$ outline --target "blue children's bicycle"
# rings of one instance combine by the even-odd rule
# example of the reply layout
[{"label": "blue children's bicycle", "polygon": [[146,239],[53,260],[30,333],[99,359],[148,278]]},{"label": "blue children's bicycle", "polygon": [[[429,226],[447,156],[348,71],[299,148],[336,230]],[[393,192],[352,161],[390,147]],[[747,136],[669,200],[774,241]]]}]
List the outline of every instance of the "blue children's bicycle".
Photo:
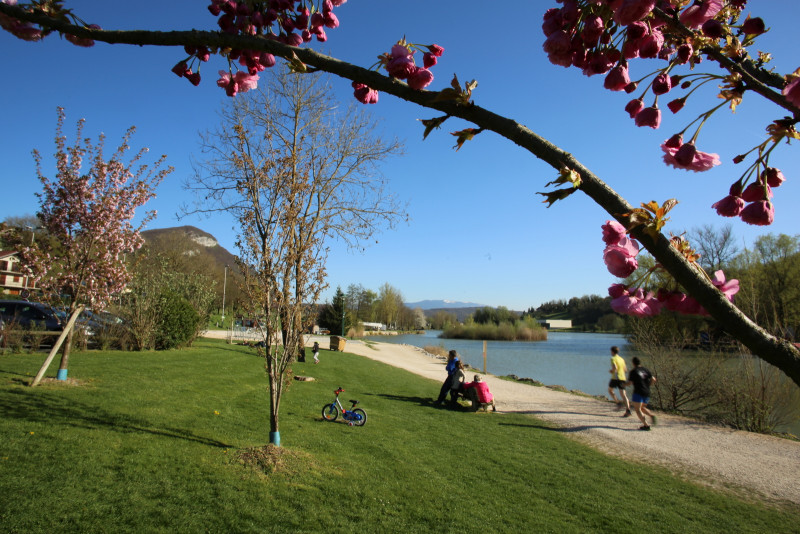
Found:
[{"label": "blue children's bicycle", "polygon": [[342,406],[339,400],[339,394],[345,391],[340,386],[335,392],[336,397],[333,403],[327,404],[322,409],[322,418],[331,422],[336,421],[341,411],[344,420],[351,426],[362,426],[366,423],[367,415],[363,409],[355,407],[359,401],[353,400],[349,401],[352,405],[350,410],[345,410]]}]

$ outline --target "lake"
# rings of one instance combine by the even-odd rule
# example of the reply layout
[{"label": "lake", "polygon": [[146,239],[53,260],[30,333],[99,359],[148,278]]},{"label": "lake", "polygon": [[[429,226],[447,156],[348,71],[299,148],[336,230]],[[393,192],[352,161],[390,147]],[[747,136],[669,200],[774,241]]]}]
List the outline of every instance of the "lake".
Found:
[{"label": "lake", "polygon": [[[624,336],[615,334],[584,333],[549,331],[547,341],[528,342],[524,341],[487,341],[486,371],[499,376],[513,374],[523,378],[531,378],[548,385],[560,385],[570,389],[576,389],[592,395],[607,395],[610,364],[609,348],[613,345],[619,346],[621,354],[629,366],[632,353]],[[478,369],[483,369],[483,341],[438,338],[441,331],[430,330],[423,334],[407,334],[395,336],[372,336],[367,339],[381,342],[405,344],[420,347],[432,345],[456,350],[464,362]]]}]

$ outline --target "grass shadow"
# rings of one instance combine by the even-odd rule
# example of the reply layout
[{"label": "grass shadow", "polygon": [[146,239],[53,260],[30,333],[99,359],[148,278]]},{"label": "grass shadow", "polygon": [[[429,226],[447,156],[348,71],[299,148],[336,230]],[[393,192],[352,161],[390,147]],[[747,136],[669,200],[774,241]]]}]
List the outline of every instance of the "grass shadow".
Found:
[{"label": "grass shadow", "polygon": [[106,412],[94,406],[65,399],[58,395],[21,389],[0,391],[0,411],[5,419],[12,419],[89,429],[108,429],[122,433],[144,433],[194,442],[218,448],[231,448],[232,445],[199,435],[187,429],[179,428],[160,428],[151,424],[147,421],[139,418]]}]

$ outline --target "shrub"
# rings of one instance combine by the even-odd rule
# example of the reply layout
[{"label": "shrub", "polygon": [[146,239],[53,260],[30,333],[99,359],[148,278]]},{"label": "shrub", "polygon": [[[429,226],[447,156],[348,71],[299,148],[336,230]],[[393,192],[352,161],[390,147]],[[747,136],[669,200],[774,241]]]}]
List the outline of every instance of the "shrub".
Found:
[{"label": "shrub", "polygon": [[430,354],[446,358],[448,354],[448,350],[442,345],[435,346],[427,345],[422,348]]},{"label": "shrub", "polygon": [[800,417],[800,389],[780,371],[773,366],[754,356],[742,354],[735,365],[728,366],[719,381],[716,393],[721,402],[709,416],[711,420],[734,428],[753,432],[768,433],[774,432],[776,427],[789,424]]},{"label": "shrub", "polygon": [[159,297],[159,320],[155,338],[156,350],[162,350],[174,348],[185,344],[193,338],[201,318],[189,302],[178,294],[167,290]]}]

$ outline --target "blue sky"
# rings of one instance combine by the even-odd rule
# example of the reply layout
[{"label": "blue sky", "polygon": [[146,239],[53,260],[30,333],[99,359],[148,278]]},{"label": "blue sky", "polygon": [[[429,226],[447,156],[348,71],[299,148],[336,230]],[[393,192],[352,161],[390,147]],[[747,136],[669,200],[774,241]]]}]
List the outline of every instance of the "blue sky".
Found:
[{"label": "blue sky", "polygon": [[[402,36],[415,43],[437,43],[445,48],[430,89],[444,89],[455,72],[462,82],[476,78],[475,102],[521,123],[570,152],[634,205],[652,200],[680,199],[666,230],[677,233],[700,225],[732,223],[740,248],[766,232],[799,234],[800,213],[789,201],[797,197],[800,165],[795,146],[782,146],[771,161],[788,179],[775,193],[776,223],[766,230],[716,216],[710,205],[722,197],[745,168],[731,164],[732,157],[761,142],[766,124],[786,114],[749,94],[735,115],[725,111],[703,130],[698,149],[719,153],[724,165],[702,174],[666,168],[658,145],[715,102],[714,96],[694,97],[677,116],[666,111],[660,130],[636,128],[623,108],[631,96],[602,90],[603,76],[585,77],[578,70],[552,66],[542,51],[541,15],[554,1],[504,3],[489,13],[484,2],[402,2],[350,0],[337,10],[341,25],[320,51],[366,67]],[[357,282],[374,291],[387,282],[401,291],[407,301],[448,299],[523,310],[550,300],[601,293],[616,280],[604,269],[600,226],[609,216],[580,192],[548,209],[538,194],[556,172],[518,147],[492,133],[484,133],[457,152],[450,132],[469,126],[452,121],[423,141],[420,120],[437,114],[382,94],[379,103],[368,108],[380,120],[382,133],[405,141],[405,155],[388,160],[382,169],[398,196],[407,203],[412,220],[378,236],[365,252],[355,252],[334,244],[328,267],[331,290]],[[225,217],[176,219],[180,202],[191,199],[180,184],[193,174],[192,160],[199,157],[198,133],[218,125],[217,111],[226,97],[214,82],[224,62],[216,57],[202,69],[203,83],[195,88],[169,71],[185,54],[179,49],[98,44],[92,49],[80,49],[54,35],[39,43],[25,43],[4,32],[0,33],[3,112],[0,116],[0,155],[3,192],[0,202],[0,218],[36,213],[39,187],[31,152],[36,147],[51,162],[57,105],[66,108],[68,136],[79,118],[86,118],[85,134],[106,133],[110,150],[130,125],[138,127],[132,147],[149,146],[153,158],[164,153],[175,170],[159,188],[157,199],[147,206],[160,214],[147,228],[194,225],[216,236],[222,245],[235,253],[235,223]],[[78,15],[107,29],[215,29],[215,21],[202,2],[183,0],[155,3],[67,1]],[[760,39],[758,48],[772,52],[777,72],[784,74],[800,67],[795,34],[800,7],[796,0],[750,0],[749,9],[772,29]],[[333,86],[342,99],[352,98],[349,82],[336,79]],[[638,60],[632,68],[640,76],[662,64]]]}]

